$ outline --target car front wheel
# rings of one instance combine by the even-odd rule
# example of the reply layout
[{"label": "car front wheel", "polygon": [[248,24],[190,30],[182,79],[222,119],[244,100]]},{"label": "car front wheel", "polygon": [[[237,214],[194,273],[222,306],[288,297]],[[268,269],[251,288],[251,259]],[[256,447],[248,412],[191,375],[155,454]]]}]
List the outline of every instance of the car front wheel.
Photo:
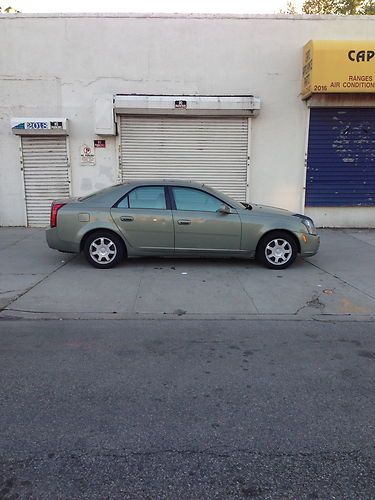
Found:
[{"label": "car front wheel", "polygon": [[112,268],[124,259],[124,244],[118,236],[108,231],[96,231],[87,237],[83,247],[83,251],[88,262],[94,267],[103,269]]},{"label": "car front wheel", "polygon": [[298,248],[295,239],[291,235],[286,232],[280,231],[276,231],[265,235],[260,241],[256,253],[256,259],[271,269],[284,269],[290,266],[296,259],[298,252]]}]

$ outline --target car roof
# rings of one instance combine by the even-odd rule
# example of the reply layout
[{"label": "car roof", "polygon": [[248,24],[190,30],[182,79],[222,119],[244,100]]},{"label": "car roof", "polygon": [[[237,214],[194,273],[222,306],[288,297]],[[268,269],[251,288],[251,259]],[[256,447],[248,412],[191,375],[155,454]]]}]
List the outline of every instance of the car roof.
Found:
[{"label": "car roof", "polygon": [[194,187],[200,188],[206,184],[184,179],[153,179],[136,179],[127,181],[121,184],[131,186],[140,185],[153,185],[157,184],[162,185],[174,185]]}]

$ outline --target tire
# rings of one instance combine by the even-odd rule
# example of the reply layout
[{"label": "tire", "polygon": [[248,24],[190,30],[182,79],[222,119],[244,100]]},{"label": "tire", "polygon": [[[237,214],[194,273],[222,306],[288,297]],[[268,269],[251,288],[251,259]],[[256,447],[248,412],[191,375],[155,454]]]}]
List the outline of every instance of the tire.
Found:
[{"label": "tire", "polygon": [[293,236],[284,231],[276,231],[269,233],[262,238],[258,244],[256,255],[257,260],[270,269],[284,269],[290,266],[296,259],[298,252],[297,244]]},{"label": "tire", "polygon": [[88,262],[94,267],[101,269],[106,269],[114,267],[120,263],[123,259],[125,254],[125,247],[123,242],[120,237],[110,231],[102,230],[98,230],[88,236],[85,241],[83,247],[83,251]]}]

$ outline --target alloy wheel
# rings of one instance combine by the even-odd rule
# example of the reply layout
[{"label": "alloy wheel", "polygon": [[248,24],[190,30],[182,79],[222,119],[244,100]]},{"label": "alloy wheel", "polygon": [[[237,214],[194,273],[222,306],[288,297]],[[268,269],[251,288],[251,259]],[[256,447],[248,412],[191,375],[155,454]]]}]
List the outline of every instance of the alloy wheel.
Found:
[{"label": "alloy wheel", "polygon": [[265,256],[268,262],[274,265],[284,265],[289,261],[292,256],[293,252],[292,248],[290,244],[287,240],[280,238],[270,240],[265,249]]},{"label": "alloy wheel", "polygon": [[96,263],[101,264],[108,264],[112,262],[115,258],[117,254],[117,249],[116,245],[110,238],[106,237],[100,237],[92,241],[89,248],[89,252],[90,256]]}]

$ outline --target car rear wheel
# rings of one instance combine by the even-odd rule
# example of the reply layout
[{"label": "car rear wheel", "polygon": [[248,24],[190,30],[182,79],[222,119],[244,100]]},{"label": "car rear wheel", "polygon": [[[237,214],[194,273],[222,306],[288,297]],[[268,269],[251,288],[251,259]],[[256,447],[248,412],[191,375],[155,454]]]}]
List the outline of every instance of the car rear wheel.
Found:
[{"label": "car rear wheel", "polygon": [[123,260],[125,252],[124,249],[124,245],[121,239],[115,234],[108,231],[96,231],[88,236],[84,242],[83,251],[88,262],[94,267],[104,269],[113,267]]},{"label": "car rear wheel", "polygon": [[256,259],[271,269],[284,269],[290,266],[296,259],[298,252],[298,248],[295,239],[291,235],[286,232],[281,231],[277,231],[265,235],[259,242],[256,254]]}]

